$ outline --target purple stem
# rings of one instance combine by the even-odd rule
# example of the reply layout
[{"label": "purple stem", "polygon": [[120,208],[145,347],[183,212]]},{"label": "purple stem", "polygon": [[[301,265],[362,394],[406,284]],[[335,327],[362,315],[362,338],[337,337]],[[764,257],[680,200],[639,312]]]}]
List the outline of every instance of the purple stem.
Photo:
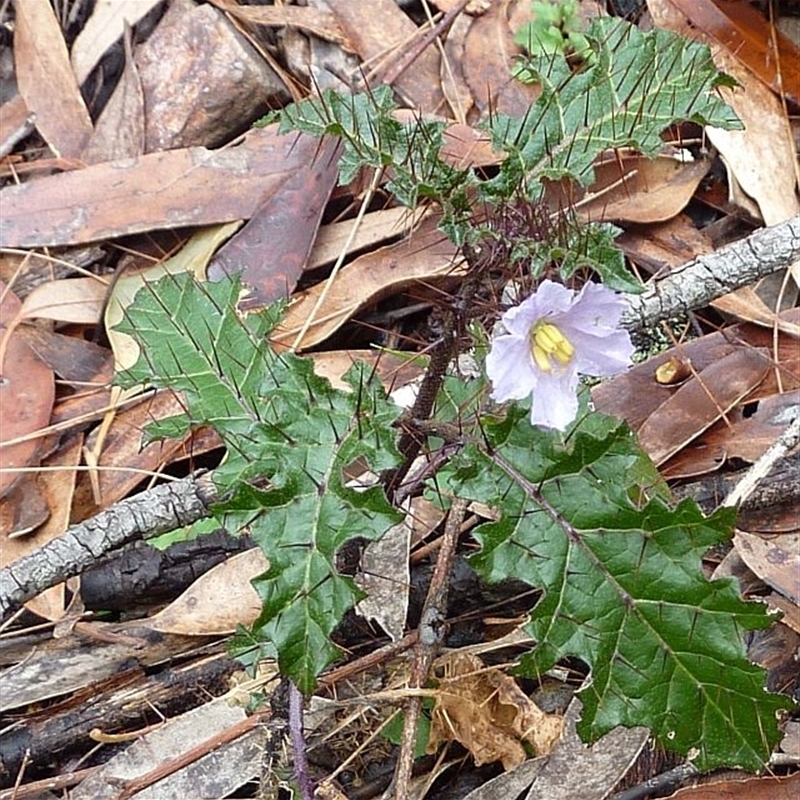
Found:
[{"label": "purple stem", "polygon": [[303,800],[313,800],[314,792],[313,782],[310,777],[304,736],[303,721],[303,695],[291,680],[289,686],[289,708],[288,721],[293,753],[294,771]]}]

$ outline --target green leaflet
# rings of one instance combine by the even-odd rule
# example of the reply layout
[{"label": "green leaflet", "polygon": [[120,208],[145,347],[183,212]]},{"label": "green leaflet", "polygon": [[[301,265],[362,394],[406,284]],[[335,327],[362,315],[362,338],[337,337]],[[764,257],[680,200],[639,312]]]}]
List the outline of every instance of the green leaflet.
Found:
[{"label": "green leaflet", "polygon": [[354,537],[377,539],[400,518],[377,486],[362,491],[346,486],[345,469],[359,461],[376,472],[397,465],[393,423],[399,411],[370,378],[368,369],[357,365],[348,373],[352,393],[333,389],[327,381],[315,375],[311,361],[271,350],[266,337],[277,321],[280,305],[242,320],[236,312],[240,284],[229,280],[214,284],[197,284],[190,275],[168,276],[139,293],[119,328],[135,337],[144,351],[136,365],[118,378],[123,385],[146,383],[182,391],[187,414],[151,427],[150,435],[174,434],[191,426],[211,424],[223,439],[229,453],[214,475],[221,492],[229,495],[215,513],[229,531],[248,529],[270,560],[269,571],[253,581],[265,604],[253,634],[275,645],[281,670],[304,692],[312,691],[317,675],[340,654],[329,635],[362,594],[350,578],[339,574],[335,565],[338,548]]},{"label": "green leaflet", "polygon": [[693,757],[701,771],[725,765],[752,770],[762,769],[779,737],[775,712],[792,706],[790,698],[765,692],[765,671],[747,661],[742,633],[768,627],[773,621],[762,604],[742,601],[732,580],[707,581],[701,570],[700,558],[711,545],[729,538],[734,514],[728,509],[707,518],[688,500],[672,510],[658,499],[633,503],[647,489],[643,455],[627,428],[599,415],[586,416],[566,439],[526,424],[523,410],[515,407],[503,421],[484,424],[487,447],[470,445],[439,481],[461,496],[497,506],[503,514],[498,521],[481,525],[474,534],[482,547],[470,563],[489,583],[517,578],[545,591],[533,611],[527,628],[539,645],[521,659],[520,671],[538,676],[566,656],[577,656],[592,669],[592,682],[581,694],[584,709],[579,731],[586,740],[594,740],[617,726],[647,725],[662,745]]},{"label": "green leaflet", "polygon": [[320,97],[312,97],[288,106],[279,113],[281,133],[296,130],[316,136],[331,135],[341,137],[344,152],[339,163],[339,182],[345,185],[354,179],[362,167],[384,168],[392,166],[392,174],[387,186],[399,202],[412,208],[425,198],[439,200],[453,196],[466,183],[468,173],[448,166],[440,157],[443,140],[444,123],[419,119],[407,124],[400,123],[394,116],[397,108],[390,86],[380,86],[372,91],[353,95],[342,95],[327,89]]}]

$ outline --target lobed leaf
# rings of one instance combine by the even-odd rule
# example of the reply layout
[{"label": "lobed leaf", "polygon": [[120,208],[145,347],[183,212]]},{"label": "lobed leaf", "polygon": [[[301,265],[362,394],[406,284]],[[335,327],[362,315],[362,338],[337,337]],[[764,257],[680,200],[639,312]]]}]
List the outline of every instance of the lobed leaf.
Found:
[{"label": "lobed leaf", "polygon": [[412,207],[425,198],[440,200],[461,190],[469,173],[450,167],[440,156],[443,143],[444,122],[419,119],[403,124],[395,116],[397,107],[390,87],[384,85],[370,91],[352,95],[343,95],[327,89],[320,97],[312,97],[287,107],[280,112],[280,132],[299,130],[316,136],[333,135],[341,138],[344,148],[340,163],[339,183],[346,184],[353,180],[361,168],[368,167],[376,169],[392,168],[387,188],[401,204]]},{"label": "lobed leaf", "polygon": [[617,726],[647,725],[661,745],[692,756],[701,771],[725,765],[752,770],[762,769],[779,737],[776,712],[792,706],[790,698],[765,692],[765,672],[747,660],[743,632],[768,627],[773,621],[762,604],[742,601],[732,579],[707,581],[699,563],[707,548],[729,538],[735,512],[727,508],[706,519],[694,503],[685,501],[672,510],[659,499],[648,500],[643,455],[628,428],[597,415],[588,416],[565,438],[522,422],[525,411],[515,407],[504,420],[485,424],[486,448],[470,445],[448,475],[449,488],[463,497],[496,505],[503,512],[500,520],[482,525],[474,534],[482,547],[470,563],[490,583],[515,578],[544,590],[526,628],[539,645],[521,659],[520,671],[539,676],[563,658],[575,656],[591,667],[591,683],[580,693],[584,709],[579,731],[585,739],[595,740]]},{"label": "lobed leaf", "polygon": [[378,487],[351,487],[345,476],[355,463],[378,472],[398,464],[393,425],[398,413],[364,365],[355,365],[348,375],[352,392],[337,390],[314,373],[311,361],[271,349],[267,336],[277,321],[281,305],[242,319],[235,310],[241,287],[235,280],[200,285],[189,275],[168,276],[139,293],[119,328],[135,337],[144,351],[134,367],[119,377],[119,382],[130,385],[146,382],[182,392],[187,414],[160,424],[157,433],[176,432],[189,426],[210,424],[218,431],[227,448],[227,458],[213,474],[222,492],[230,495],[215,511],[223,525],[231,531],[247,530],[269,558],[271,568],[253,582],[265,605],[253,631],[256,638],[275,644],[281,671],[306,692],[312,691],[317,675],[340,654],[329,637],[346,612],[363,596],[350,578],[339,574],[336,563],[338,549],[353,538],[376,539],[401,518]]},{"label": "lobed leaf", "polygon": [[513,186],[524,185],[531,199],[540,198],[542,190],[541,179],[571,178],[587,186],[594,180],[593,162],[606,149],[632,147],[653,158],[664,145],[660,135],[674,123],[686,120],[726,128],[742,127],[738,119],[715,90],[718,86],[731,84],[731,79],[717,71],[707,46],[691,42],[668,31],[656,29],[644,33],[630,23],[610,18],[595,18],[586,33],[595,57],[578,70],[561,54],[533,56],[526,63],[528,79],[542,84],[540,98],[520,120],[499,114],[489,123],[494,145],[508,153],[497,177],[481,185],[485,198],[512,197]]}]

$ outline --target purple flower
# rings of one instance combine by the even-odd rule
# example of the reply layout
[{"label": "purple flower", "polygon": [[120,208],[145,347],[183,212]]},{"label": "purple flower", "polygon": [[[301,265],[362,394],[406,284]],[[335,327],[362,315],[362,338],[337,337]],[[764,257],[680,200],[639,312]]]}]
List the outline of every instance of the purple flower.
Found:
[{"label": "purple flower", "polygon": [[486,371],[493,385],[491,396],[495,401],[518,400],[532,395],[531,423],[563,431],[575,417],[578,409],[578,373],[600,377],[622,373],[630,364],[634,349],[627,331],[617,327],[627,303],[623,298],[603,285],[587,282],[578,294],[559,284],[545,279],[535,293],[503,315],[502,323],[508,333],[495,338],[486,360]]}]

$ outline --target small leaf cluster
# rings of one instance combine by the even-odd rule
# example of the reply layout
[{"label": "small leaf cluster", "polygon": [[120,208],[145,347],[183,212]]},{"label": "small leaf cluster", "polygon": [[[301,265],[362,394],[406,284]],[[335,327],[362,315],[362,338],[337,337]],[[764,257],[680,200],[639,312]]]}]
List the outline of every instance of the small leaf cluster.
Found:
[{"label": "small leaf cluster", "polygon": [[[533,2],[531,6],[533,19],[521,27],[515,36],[515,41],[529,53],[536,56],[551,56],[556,54],[570,56],[574,55],[581,59],[592,59],[593,55],[587,39],[581,30],[582,26],[578,11],[578,4],[576,0],[564,0],[560,2]],[[522,64],[515,72],[515,77],[525,80],[530,77]]]},{"label": "small leaf cluster", "polygon": [[[569,180],[586,187],[594,180],[594,160],[607,150],[628,147],[654,157],[663,145],[661,135],[670,125],[687,120],[725,128],[740,127],[739,121],[715,90],[732,81],[716,70],[707,47],[662,30],[643,32],[621,19],[599,18],[580,36],[585,57],[577,70],[562,49],[532,47],[530,55],[520,61],[518,74],[541,85],[540,96],[521,119],[494,113],[485,125],[495,150],[504,155],[493,178],[471,169],[456,169],[442,156],[445,122],[420,118],[402,123],[390,88],[385,86],[348,96],[330,91],[291,105],[276,114],[281,132],[300,131],[316,136],[329,135],[340,137],[343,149],[339,175],[340,183],[350,182],[361,168],[388,170],[388,189],[400,203],[413,208],[421,202],[436,202],[442,211],[441,228],[456,245],[477,244],[496,235],[489,224],[478,218],[473,209],[493,209],[521,200],[546,204],[545,181]],[[563,253],[561,276],[566,279],[575,271],[575,263],[594,268],[613,289],[637,291],[608,238],[612,228],[599,226],[593,234],[557,242]],[[551,12],[542,7],[537,27],[569,32],[578,25],[568,3]],[[546,233],[538,233],[527,244],[521,237],[515,242],[525,256],[548,245]],[[541,270],[548,261],[539,252],[532,263]],[[522,29],[520,37],[534,36],[530,29]],[[571,250],[580,239],[582,246]]]}]

